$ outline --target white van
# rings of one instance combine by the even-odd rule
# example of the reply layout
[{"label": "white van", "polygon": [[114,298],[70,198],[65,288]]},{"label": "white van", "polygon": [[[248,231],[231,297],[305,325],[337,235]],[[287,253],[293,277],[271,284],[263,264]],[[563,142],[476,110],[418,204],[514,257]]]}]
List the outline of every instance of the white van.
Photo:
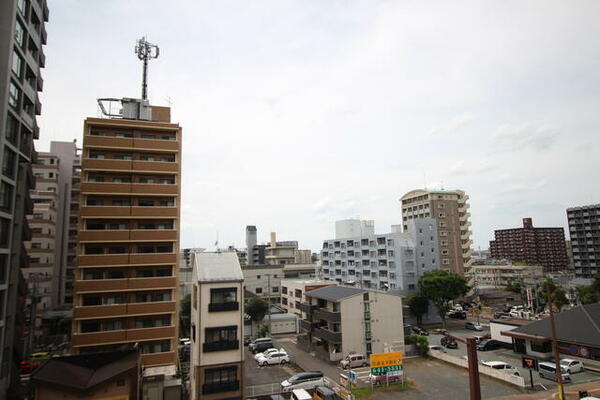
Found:
[{"label": "white van", "polygon": [[[538,370],[540,377],[556,381],[556,367],[554,363],[546,362],[540,362]],[[568,373],[566,368],[561,366],[562,378],[562,382],[570,382],[571,380],[570,374]]]},{"label": "white van", "polygon": [[312,400],[312,396],[304,389],[296,389],[292,391],[291,400]]},{"label": "white van", "polygon": [[281,384],[281,390],[284,392],[289,392],[298,389],[313,389],[319,386],[324,386],[324,377],[322,371],[310,371],[308,372],[304,372],[298,373],[285,380]]}]

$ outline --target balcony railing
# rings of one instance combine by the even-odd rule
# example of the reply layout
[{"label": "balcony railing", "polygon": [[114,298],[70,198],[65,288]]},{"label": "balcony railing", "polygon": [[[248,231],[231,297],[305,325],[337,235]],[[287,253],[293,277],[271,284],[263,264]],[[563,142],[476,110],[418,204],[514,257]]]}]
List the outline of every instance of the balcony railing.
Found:
[{"label": "balcony railing", "polygon": [[298,308],[303,312],[310,313],[316,308],[317,308],[317,305],[311,305],[307,303],[303,302],[301,303],[300,303]]},{"label": "balcony railing", "polygon": [[304,319],[300,319],[300,328],[305,331],[309,332],[312,330],[313,324],[309,321]]},{"label": "balcony railing", "polygon": [[203,352],[210,352],[230,350],[235,350],[239,349],[239,341],[219,341],[217,342],[213,342],[203,343]]},{"label": "balcony railing", "polygon": [[230,382],[225,382],[206,384],[202,384],[202,394],[222,393],[223,392],[238,391],[240,387],[239,381],[234,381]]},{"label": "balcony railing", "polygon": [[341,320],[341,313],[339,312],[335,312],[323,309],[316,309],[313,313],[313,318],[318,319],[322,319],[331,322],[340,322]]},{"label": "balcony railing", "polygon": [[210,312],[234,311],[236,311],[239,309],[239,302],[224,302],[222,303],[209,303],[208,310]]},{"label": "balcony railing", "polygon": [[340,332],[334,332],[327,329],[321,328],[317,328],[315,329],[314,329],[313,333],[315,337],[320,338],[332,343],[341,343],[342,341],[342,333]]}]

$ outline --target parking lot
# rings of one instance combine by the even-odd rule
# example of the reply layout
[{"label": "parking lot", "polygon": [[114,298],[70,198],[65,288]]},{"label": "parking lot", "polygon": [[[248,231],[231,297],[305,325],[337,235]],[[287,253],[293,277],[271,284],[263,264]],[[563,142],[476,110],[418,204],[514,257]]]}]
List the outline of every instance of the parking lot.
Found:
[{"label": "parking lot", "polygon": [[[434,359],[423,358],[405,359],[405,369],[407,378],[415,383],[414,388],[402,392],[402,399],[415,400],[437,398],[442,398],[451,391],[456,399],[468,399],[468,374],[465,370]],[[302,369],[308,371],[318,370],[323,372],[325,376],[339,383],[339,377],[344,371],[337,366],[323,361],[296,347],[295,336],[277,337],[275,344],[277,348],[283,347],[291,357],[291,363],[283,366],[276,365],[265,367],[258,367],[252,354],[246,350],[246,385],[250,396],[256,394],[256,390],[267,390],[269,383],[274,390],[280,382]],[[484,398],[502,396],[521,393],[519,389],[513,386],[494,379],[482,376],[481,385]],[[375,393],[371,399],[397,399],[398,393],[391,392],[385,393]],[[357,368],[360,383],[365,383],[369,372],[368,368]]]},{"label": "parking lot", "polygon": [[[512,349],[501,349],[486,351],[478,351],[478,361],[503,361],[517,368],[522,377],[524,377],[527,384],[530,384],[529,375],[529,370],[522,367],[521,355],[513,352]],[[484,330],[479,332],[462,328],[454,328],[450,329],[450,334],[455,336],[464,338],[474,336],[482,336],[490,333],[489,327],[484,325]],[[571,375],[572,384],[585,383],[600,380],[600,374],[586,371]],[[458,349],[446,349],[447,353],[458,356],[465,356],[467,352],[465,344],[458,342]],[[533,380],[534,384],[541,384],[547,387],[553,384],[553,381],[540,377],[536,371],[533,371]],[[431,333],[429,337],[430,345],[435,344],[440,344],[440,339],[444,336]],[[561,358],[567,358],[563,354]]]}]

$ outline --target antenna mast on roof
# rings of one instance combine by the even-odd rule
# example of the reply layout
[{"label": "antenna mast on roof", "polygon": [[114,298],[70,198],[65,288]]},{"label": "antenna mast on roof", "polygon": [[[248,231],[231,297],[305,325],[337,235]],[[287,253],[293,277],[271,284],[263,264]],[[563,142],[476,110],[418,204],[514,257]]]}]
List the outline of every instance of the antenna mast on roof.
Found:
[{"label": "antenna mast on roof", "polygon": [[159,55],[159,47],[146,41],[145,37],[141,37],[143,38],[137,40],[135,48],[135,52],[139,59],[143,61],[143,67],[142,90],[142,99],[147,100],[147,75],[148,61],[151,59],[156,59]]}]

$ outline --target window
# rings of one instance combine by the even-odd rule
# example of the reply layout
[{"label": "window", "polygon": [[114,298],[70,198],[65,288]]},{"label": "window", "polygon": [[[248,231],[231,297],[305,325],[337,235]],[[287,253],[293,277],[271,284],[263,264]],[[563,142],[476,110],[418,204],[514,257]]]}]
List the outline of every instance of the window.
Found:
[{"label": "window", "polygon": [[19,106],[19,102],[21,93],[19,88],[11,81],[9,87],[9,97],[8,102],[12,107],[16,108]]},{"label": "window", "polygon": [[81,324],[81,333],[97,332],[100,331],[100,322],[98,321],[82,321]]},{"label": "window", "polygon": [[115,137],[124,138],[129,138],[133,137],[133,134],[131,133],[127,133],[117,132],[115,135]]},{"label": "window", "polygon": [[84,295],[82,298],[82,305],[85,306],[93,306],[102,305],[102,297],[99,295]]},{"label": "window", "polygon": [[154,206],[154,201],[150,200],[138,200],[138,206]]},{"label": "window", "polygon": [[237,326],[228,326],[226,327],[210,328],[206,328],[205,333],[205,343],[226,342],[237,342]]},{"label": "window", "polygon": [[121,279],[125,278],[125,273],[126,272],[117,270],[118,271],[108,271],[107,274],[107,279]]},{"label": "window", "polygon": [[19,54],[14,50],[13,49],[12,63],[11,68],[13,72],[17,77],[22,78],[23,72],[23,61]]},{"label": "window", "polygon": [[[95,131],[91,131],[90,134],[92,136],[106,136],[106,134],[105,132]],[[97,158],[92,155],[89,156],[92,158]],[[103,155],[102,158],[104,158]]]},{"label": "window", "polygon": [[231,367],[206,369],[204,372],[204,383],[202,387],[202,393],[205,394],[236,390],[239,388],[239,382],[237,376],[237,369],[236,365]]},{"label": "window", "polygon": [[127,230],[128,228],[128,227],[127,223],[112,223],[109,225],[109,229],[112,230]]},{"label": "window", "polygon": [[0,184],[0,209],[10,213],[12,210],[13,187],[9,184],[3,181]]},{"label": "window", "polygon": [[233,288],[218,288],[210,290],[210,303],[228,303],[237,301],[237,290],[234,286]]},{"label": "window", "polygon": [[91,270],[87,270],[84,272],[84,276],[83,279],[86,280],[98,280],[103,279],[103,275],[102,271]]},{"label": "window", "polygon": [[121,154],[116,154],[115,156],[114,154],[114,159],[121,160],[132,160],[132,156],[131,155]]},{"label": "window", "polygon": [[18,9],[24,17],[26,15],[27,5],[27,0],[18,0],[17,3],[17,7]]},{"label": "window", "polygon": [[255,289],[255,293],[258,294],[262,294],[262,288],[259,287]]},{"label": "window", "polygon": [[162,341],[145,343],[141,344],[140,348],[142,354],[154,353],[169,352],[170,350],[170,340],[166,340]]},{"label": "window", "polygon": [[109,247],[108,252],[108,254],[123,254],[127,253],[127,248],[123,247]]},{"label": "window", "polygon": [[16,144],[18,141],[18,131],[19,125],[17,120],[9,113],[7,113],[6,131],[5,134],[6,137],[11,143]]},{"label": "window", "polygon": [[10,235],[10,220],[5,218],[0,218],[0,247],[4,247],[4,248],[8,247],[9,243]]},{"label": "window", "polygon": [[25,34],[24,29],[20,22],[17,20],[15,25],[15,29],[14,36],[15,40],[21,48],[22,46],[23,48]]}]

